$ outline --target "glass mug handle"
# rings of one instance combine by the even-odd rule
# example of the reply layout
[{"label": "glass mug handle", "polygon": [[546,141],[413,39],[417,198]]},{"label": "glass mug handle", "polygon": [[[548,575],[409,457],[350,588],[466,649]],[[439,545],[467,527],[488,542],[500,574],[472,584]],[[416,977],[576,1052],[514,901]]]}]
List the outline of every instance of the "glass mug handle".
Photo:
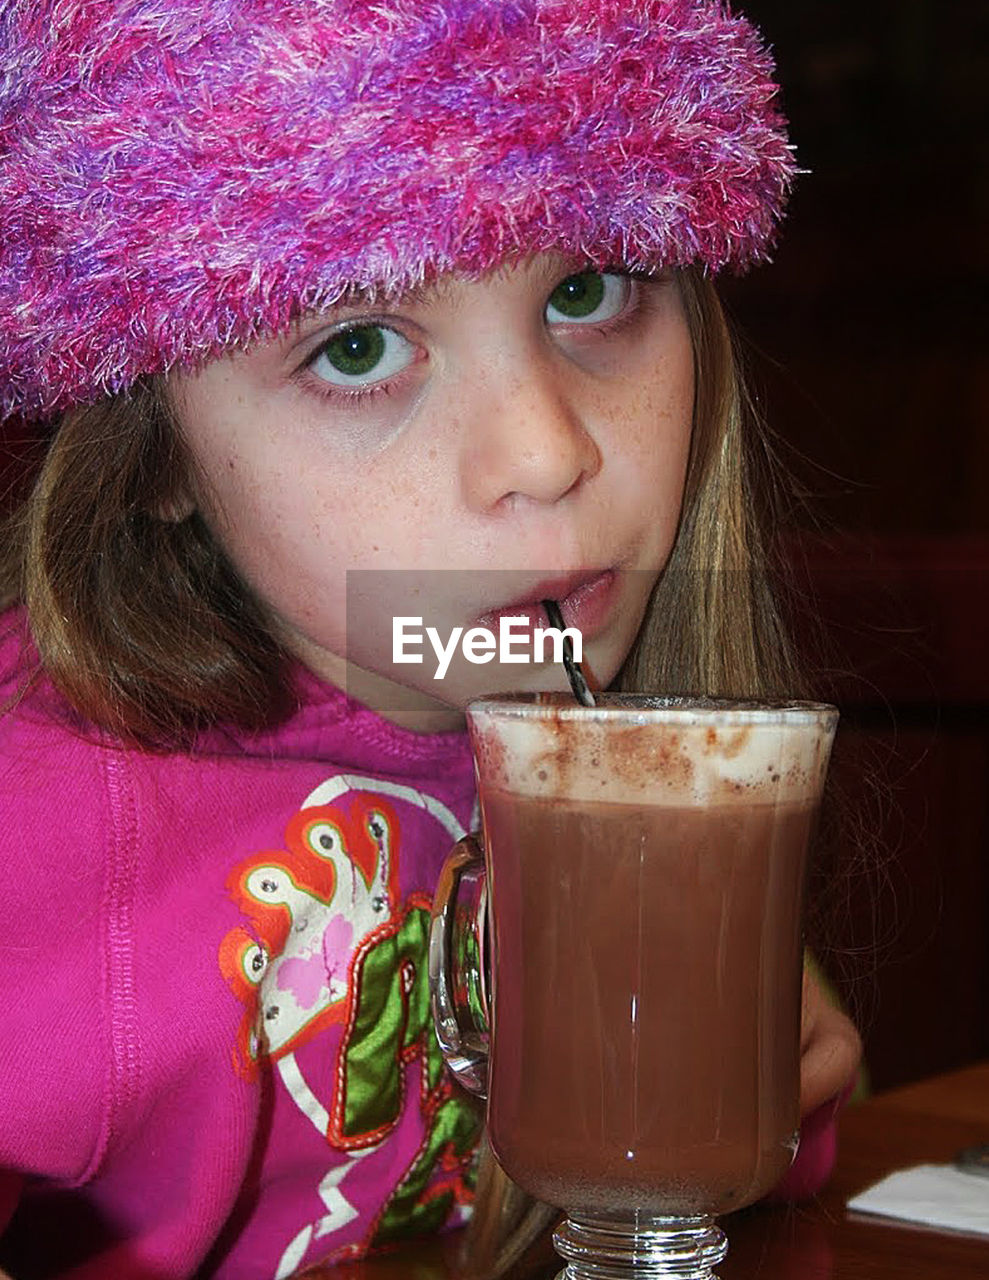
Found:
[{"label": "glass mug handle", "polygon": [[445,1059],[456,1079],[470,1092],[486,1098],[490,1024],[488,995],[489,973],[487,925],[487,890],[483,848],[478,835],[468,834],[453,847],[442,870],[433,904],[429,951],[429,970],[432,1012],[437,1038]]}]

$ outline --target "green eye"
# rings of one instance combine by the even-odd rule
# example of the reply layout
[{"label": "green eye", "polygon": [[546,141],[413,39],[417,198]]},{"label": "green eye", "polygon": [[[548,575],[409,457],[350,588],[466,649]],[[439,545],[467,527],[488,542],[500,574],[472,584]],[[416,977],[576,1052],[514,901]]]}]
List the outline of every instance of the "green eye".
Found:
[{"label": "green eye", "polygon": [[346,330],[334,337],[324,349],[325,357],[338,372],[351,377],[365,375],[371,372],[380,361],[385,351],[385,339],[380,327],[365,326]]},{"label": "green eye", "polygon": [[610,320],[623,311],[629,298],[630,284],[627,276],[588,270],[566,277],[553,291],[546,306],[546,319],[552,323],[599,323]]},{"label": "green eye", "polygon": [[322,380],[334,386],[351,387],[357,390],[383,382],[400,372],[414,362],[415,350],[413,344],[396,331],[382,325],[359,324],[348,326],[332,336],[317,352],[309,363],[310,370]]},{"label": "green eye", "polygon": [[559,284],[550,297],[549,304],[565,316],[580,319],[592,314],[599,306],[604,297],[605,289],[603,278],[599,273],[589,271],[567,278]]}]

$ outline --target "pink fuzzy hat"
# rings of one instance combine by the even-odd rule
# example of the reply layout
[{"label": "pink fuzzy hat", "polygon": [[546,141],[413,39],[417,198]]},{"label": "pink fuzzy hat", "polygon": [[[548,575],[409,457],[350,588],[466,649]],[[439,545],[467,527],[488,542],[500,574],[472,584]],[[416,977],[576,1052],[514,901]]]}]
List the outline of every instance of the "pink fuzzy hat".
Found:
[{"label": "pink fuzzy hat", "polygon": [[205,360],[229,345],[284,330],[301,311],[332,304],[350,287],[392,295],[448,269],[479,275],[511,257],[552,249],[584,255],[589,263],[647,269],[692,263],[740,269],[766,255],[794,170],[767,55],[754,28],[718,0],[4,0],[0,5],[0,414],[46,415],[127,387],[139,376]]}]

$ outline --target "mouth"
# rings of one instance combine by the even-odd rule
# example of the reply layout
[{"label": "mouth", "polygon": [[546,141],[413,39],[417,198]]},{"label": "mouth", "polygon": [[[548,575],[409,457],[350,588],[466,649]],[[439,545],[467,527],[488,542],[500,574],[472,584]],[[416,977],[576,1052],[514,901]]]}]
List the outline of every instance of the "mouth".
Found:
[{"label": "mouth", "polygon": [[502,617],[526,618],[530,629],[550,626],[542,600],[557,600],[566,626],[578,628],[586,641],[599,633],[607,622],[617,591],[618,575],[614,567],[604,570],[582,571],[543,580],[512,601],[486,612],[476,620],[476,625],[495,631]]}]

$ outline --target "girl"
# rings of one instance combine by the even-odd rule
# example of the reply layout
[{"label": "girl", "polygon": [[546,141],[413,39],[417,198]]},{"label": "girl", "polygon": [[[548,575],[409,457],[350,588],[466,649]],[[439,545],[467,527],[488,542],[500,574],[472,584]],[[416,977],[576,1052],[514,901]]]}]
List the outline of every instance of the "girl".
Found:
[{"label": "girl", "polygon": [[[455,665],[440,683],[429,665],[395,665],[388,646],[395,616],[425,615],[467,626],[553,593],[585,636],[585,658],[601,683],[726,694],[792,693],[796,677],[765,582],[729,339],[708,275],[765,257],[793,170],[765,54],[753,29],[714,0],[435,0],[425,7],[393,0],[7,1],[0,6],[0,400],[4,414],[36,422],[37,449],[3,546],[0,752],[5,885],[0,953],[10,995],[0,1080],[0,1264],[15,1278],[277,1277],[465,1220],[473,1194],[479,1121],[443,1073],[429,1023],[425,958],[429,897],[442,857],[473,818],[473,770],[460,719],[465,698],[487,690],[562,684],[553,667]],[[858,1061],[856,1033],[808,981],[802,1071],[804,1141],[788,1190],[810,1190],[827,1171],[835,1103]],[[470,1270],[497,1273],[544,1222],[487,1163],[478,1190]]]}]

